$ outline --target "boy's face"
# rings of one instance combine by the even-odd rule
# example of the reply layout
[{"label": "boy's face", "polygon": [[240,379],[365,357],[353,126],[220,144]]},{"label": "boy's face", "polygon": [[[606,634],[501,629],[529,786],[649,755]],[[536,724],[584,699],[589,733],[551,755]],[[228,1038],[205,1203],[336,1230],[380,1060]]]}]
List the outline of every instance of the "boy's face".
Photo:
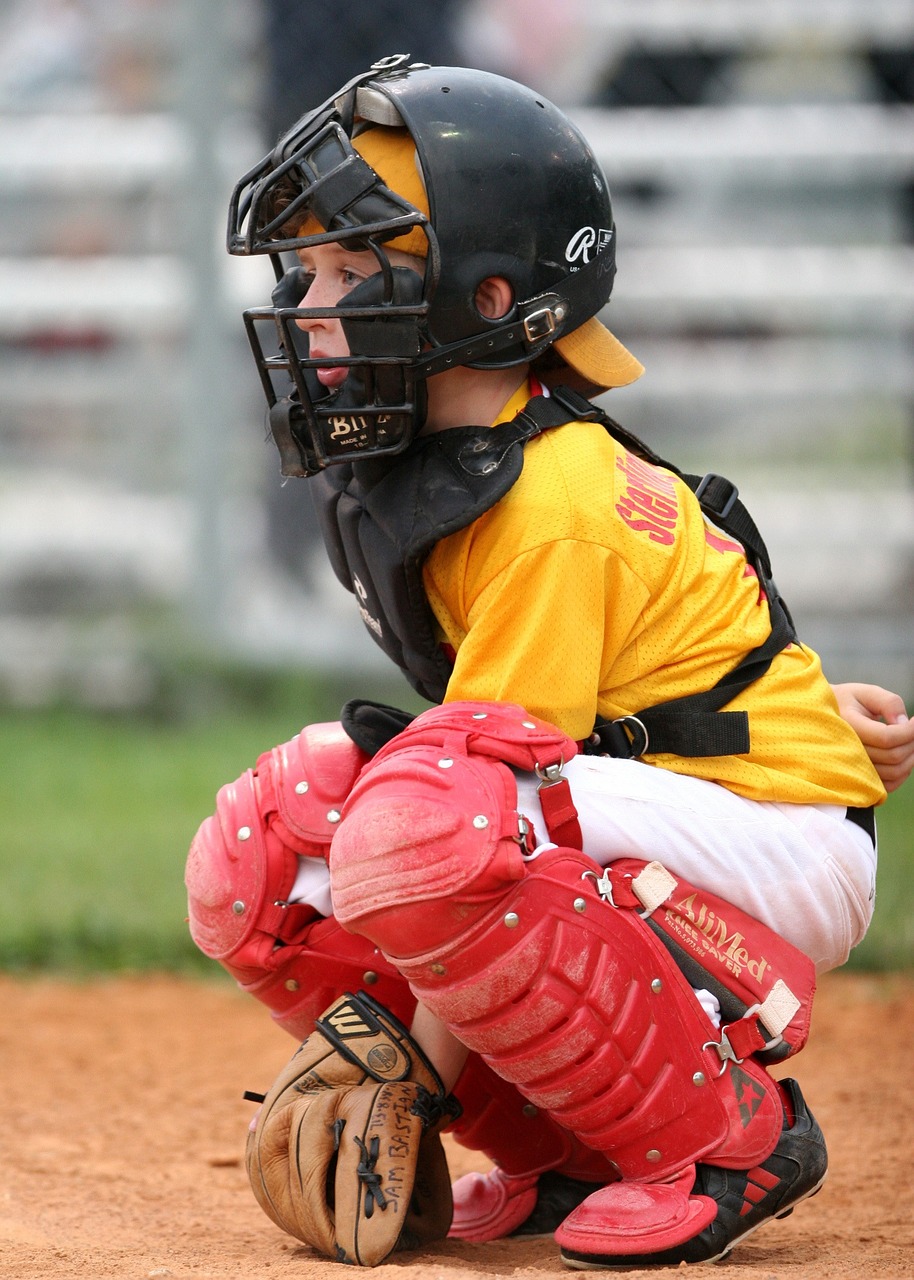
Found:
[{"label": "boy's face", "polygon": [[[426,414],[420,435],[471,422],[491,422],[526,376],[526,366],[519,365],[489,372],[458,366],[426,378]],[[358,286],[381,270],[372,251],[352,252],[336,241],[298,249],[297,255],[308,280],[306,292],[296,305],[310,309],[335,308]],[[350,366],[334,363],[351,355],[341,320],[332,315],[303,317],[294,321],[308,336],[309,358],[328,363],[312,367],[319,384],[331,392],[340,388],[351,371]],[[501,277],[489,277],[481,283],[476,292],[476,304],[481,316],[496,319],[505,315],[513,304],[511,284]],[[392,267],[406,267],[423,277],[426,260],[395,250],[385,250]]]},{"label": "boy's face", "polygon": [[[354,252],[337,243],[328,243],[299,250],[297,256],[310,281],[305,294],[297,305],[310,308],[334,308],[353,289],[380,270],[377,260],[371,251]],[[309,337],[310,358],[322,360],[350,355],[341,321],[329,316],[324,318],[302,318],[295,322]],[[316,367],[315,373],[319,382],[328,389],[335,389],[344,382],[349,371],[348,366],[331,366]],[[425,266],[421,259],[390,249],[387,254],[392,266],[407,266],[422,276]]]}]

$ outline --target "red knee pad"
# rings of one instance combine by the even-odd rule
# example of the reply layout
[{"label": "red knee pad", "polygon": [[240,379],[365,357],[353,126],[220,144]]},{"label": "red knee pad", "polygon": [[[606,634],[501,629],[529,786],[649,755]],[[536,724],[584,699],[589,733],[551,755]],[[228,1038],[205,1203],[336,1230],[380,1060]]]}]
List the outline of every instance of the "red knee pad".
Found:
[{"label": "red knee pad", "polygon": [[[296,948],[300,950],[307,930],[320,919],[313,907],[287,902],[300,865],[300,856],[325,858],[346,797],[366,758],[336,723],[307,726],[297,737],[260,757],[255,768],[218,792],[216,812],[201,825],[190,848],[185,875],[191,936],[204,953],[220,962],[239,982],[283,1018],[298,1004],[302,981],[290,971]],[[314,1017],[332,1002],[322,997],[317,1002]],[[370,957],[375,949],[360,941],[360,948]],[[345,985],[353,985],[353,974],[347,969]],[[361,973],[372,967],[357,960]],[[389,975],[395,971],[382,960]]]},{"label": "red knee pad", "polygon": [[259,759],[257,767],[263,809],[271,827],[285,843],[300,853],[326,857],[345,802],[360,772],[369,759],[348,736],[338,722],[308,725],[290,741],[274,748]]},{"label": "red knee pad", "polygon": [[317,916],[312,907],[284,905],[299,869],[299,852],[274,832],[262,807],[258,775],[250,770],[235,782],[223,787],[218,794],[216,813],[202,823],[191,845],[185,870],[191,936],[205,954],[235,969],[259,968],[279,939],[292,938]]},{"label": "red knee pad", "polygon": [[[558,730],[511,704],[453,703],[425,712],[374,757],[353,788],[332,845],[330,859],[335,912],[342,923],[393,954],[419,954],[463,935],[523,873],[526,824],[516,810],[516,784],[509,765],[533,771],[560,770],[562,761],[577,753],[576,743]],[[572,808],[560,812],[563,821],[575,820]]]},{"label": "red knee pad", "polygon": [[498,763],[445,755],[440,747],[408,747],[370,770],[354,790],[331,848],[330,863],[334,910],[343,925],[369,938],[387,952],[419,954],[463,934],[524,872],[515,802],[516,788],[511,771]]}]

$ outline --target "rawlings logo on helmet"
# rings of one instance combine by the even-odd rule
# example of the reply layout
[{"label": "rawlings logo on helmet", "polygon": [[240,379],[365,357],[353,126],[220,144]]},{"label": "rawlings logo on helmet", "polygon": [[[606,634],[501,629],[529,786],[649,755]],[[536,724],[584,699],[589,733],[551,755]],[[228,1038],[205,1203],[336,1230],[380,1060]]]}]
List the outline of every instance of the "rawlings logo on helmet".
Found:
[{"label": "rawlings logo on helmet", "polygon": [[584,226],[574,233],[567,245],[565,251],[565,258],[574,270],[579,269],[573,264],[586,265],[609,244],[613,236],[613,230],[604,228],[596,229],[591,226]]}]

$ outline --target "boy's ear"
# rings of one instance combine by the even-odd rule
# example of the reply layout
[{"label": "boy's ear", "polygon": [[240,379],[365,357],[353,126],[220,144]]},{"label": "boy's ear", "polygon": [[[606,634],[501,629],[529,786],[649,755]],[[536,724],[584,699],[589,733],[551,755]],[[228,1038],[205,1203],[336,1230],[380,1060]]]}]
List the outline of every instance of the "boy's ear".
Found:
[{"label": "boy's ear", "polygon": [[500,319],[509,313],[514,304],[514,290],[506,278],[498,276],[494,276],[485,278],[477,289],[475,296],[475,304],[480,314],[487,319]]}]

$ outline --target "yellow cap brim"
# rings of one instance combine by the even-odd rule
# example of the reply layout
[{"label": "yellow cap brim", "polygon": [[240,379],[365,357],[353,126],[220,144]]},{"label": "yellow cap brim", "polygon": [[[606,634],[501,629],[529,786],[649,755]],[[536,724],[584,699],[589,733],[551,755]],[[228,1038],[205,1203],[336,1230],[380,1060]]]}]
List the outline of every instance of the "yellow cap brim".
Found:
[{"label": "yellow cap brim", "polygon": [[593,387],[604,390],[629,385],[642,376],[644,367],[627,348],[594,316],[574,331],[557,339],[552,345],[564,361]]}]

